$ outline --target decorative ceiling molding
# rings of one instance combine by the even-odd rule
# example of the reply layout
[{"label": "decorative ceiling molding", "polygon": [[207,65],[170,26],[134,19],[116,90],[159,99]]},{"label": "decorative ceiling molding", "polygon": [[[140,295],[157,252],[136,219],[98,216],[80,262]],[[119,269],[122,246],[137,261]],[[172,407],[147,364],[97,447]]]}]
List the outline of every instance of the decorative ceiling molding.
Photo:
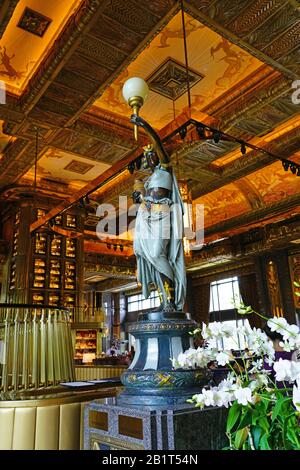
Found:
[{"label": "decorative ceiling molding", "polygon": [[[88,157],[92,161],[102,161],[112,165],[111,169],[89,183],[77,193],[67,194],[68,199],[53,209],[49,218],[98,184],[104,183],[106,178],[110,179],[140,153],[147,140],[142,130],[139,134],[139,149],[133,139],[132,126],[128,118],[110,113],[92,105],[101,94],[150,43],[156,34],[162,30],[179,9],[179,3],[172,0],[157,0],[143,4],[137,0],[103,0],[84,0],[83,6],[69,20],[60,36],[28,85],[28,89],[20,100],[8,94],[7,104],[1,107],[0,118],[6,120],[4,131],[18,138],[4,150],[0,165],[0,185],[11,185],[33,166],[35,156],[34,137],[36,124],[40,129],[40,155],[50,146],[60,150]],[[298,56],[299,28],[299,13],[296,2],[285,0],[191,0],[184,2],[184,9],[210,28],[264,62],[263,66],[223,94],[203,110],[203,121],[246,141],[258,135],[266,136],[270,131],[299,111],[290,99],[291,81],[300,70],[300,60]],[[189,179],[195,196],[205,194],[233,182],[244,195],[257,216],[263,217],[261,197],[249,183],[242,184],[241,178],[273,161],[269,157],[253,152],[222,167],[221,159],[218,167],[214,162],[232,153],[233,147],[227,142],[183,142],[175,138],[167,148],[172,154],[174,169]],[[288,157],[299,150],[299,130],[293,129],[267,145],[275,153]],[[130,193],[133,177],[125,172],[121,184],[104,184],[97,194],[100,200],[116,200],[119,190],[124,194]],[[161,131],[161,136],[167,135],[184,118],[183,113]],[[58,185],[55,194],[62,194],[64,185]],[[41,180],[41,188],[46,195],[46,182]],[[199,105],[195,101],[194,108],[198,112]]]},{"label": "decorative ceiling molding", "polygon": [[[229,263],[234,263],[235,268],[241,264],[242,260],[246,267],[248,262],[247,258],[274,251],[274,250],[295,246],[294,242],[299,243],[300,233],[299,217],[291,217],[277,223],[268,224],[263,227],[259,227],[252,229],[247,232],[232,236],[224,240],[220,240],[219,242],[205,245],[201,250],[192,252],[192,257],[188,262],[187,269],[192,271],[191,276],[196,279],[205,276],[205,282],[209,281],[206,276],[210,274],[216,275],[220,268],[208,268],[206,263],[224,263],[225,260]],[[230,268],[230,264],[226,268],[226,272]],[[223,264],[221,270],[224,270]]]},{"label": "decorative ceiling molding", "polygon": [[[154,3],[149,1],[146,7],[137,0],[125,1],[119,0],[115,0],[109,3],[108,7],[103,9],[103,15],[91,31],[94,36],[102,36],[101,41],[109,47],[110,53],[106,52],[106,67],[114,71],[101,81],[96,90],[72,118],[66,123],[70,125],[95,102],[116,78],[130,63],[134,61],[143,50],[149,45],[152,40],[165,26],[170,20],[179,10],[179,4],[174,0],[160,0]],[[127,30],[127,36],[132,45],[130,51],[126,51],[126,55],[124,60],[120,60],[122,57],[118,46],[116,50],[116,40],[118,35],[120,35],[120,42],[123,43],[124,26]],[[111,20],[113,24],[112,28],[105,31],[105,35],[99,31],[103,29],[103,19],[105,24]],[[119,23],[118,31],[114,28],[115,22]],[[84,51],[85,56],[89,57],[89,50]],[[115,31],[114,38],[111,38],[111,30]],[[90,52],[91,55],[95,54],[94,46]],[[155,12],[155,16],[148,10],[153,10],[154,7]],[[110,54],[113,50],[115,55]],[[103,62],[101,67],[103,70]]]},{"label": "decorative ceiling molding", "polygon": [[43,37],[47,29],[52,21],[52,19],[45,16],[38,12],[26,7],[17,25],[17,27],[21,28],[27,32],[38,36],[39,37]]},{"label": "decorative ceiling molding", "polygon": [[164,63],[159,66],[146,80],[150,90],[171,100],[175,101],[188,90],[188,83],[190,88],[191,88],[203,78],[203,76],[189,67],[187,72],[185,65],[178,62],[171,58],[168,58]]},{"label": "decorative ceiling molding", "polygon": [[[276,60],[292,51],[299,43],[297,18],[296,23],[282,36],[283,40],[282,42],[276,39],[272,45],[265,51],[255,47],[255,44],[250,44],[235,31],[235,26],[236,22],[232,21],[233,18],[239,18],[249,11],[249,2],[246,0],[219,0],[215,2],[213,8],[208,4],[203,5],[199,4],[199,0],[184,1],[184,8],[189,14],[212,29],[219,34],[248,52],[255,57],[279,71],[288,77],[296,79],[297,75],[294,71],[284,65],[280,61]],[[252,15],[251,20],[249,23],[249,28],[258,26],[258,17],[263,19],[261,26],[265,31],[265,35],[269,35],[272,24],[264,26],[264,11],[266,8],[266,4],[265,0],[258,0],[255,2],[250,2],[256,7],[256,14]],[[284,8],[293,8],[287,1]],[[270,5],[280,0],[271,0],[267,3]],[[227,29],[229,24],[231,25],[231,30]],[[227,18],[223,17],[227,14]]]},{"label": "decorative ceiling molding", "polygon": [[238,188],[245,198],[249,204],[252,210],[253,209],[258,209],[264,206],[264,203],[261,195],[251,182],[243,178],[242,180],[238,180],[234,182],[234,185]]},{"label": "decorative ceiling molding", "polygon": [[20,0],[4,0],[1,5],[0,8],[0,19],[1,17],[0,26],[0,39],[1,39],[10,20],[17,5],[19,1]]},{"label": "decorative ceiling molding", "polygon": [[91,27],[91,23],[96,21],[102,9],[108,2],[108,0],[103,1],[99,0],[84,0],[84,3],[80,5],[75,14],[70,17],[61,34],[55,42],[49,53],[43,61],[38,70],[28,83],[27,90],[21,97],[21,107],[24,112],[29,112],[49,86],[53,79],[64,65],[66,61],[78,46],[82,39],[82,34]]},{"label": "decorative ceiling molding", "polygon": [[279,201],[263,206],[265,207],[250,211],[240,216],[231,218],[211,226],[205,228],[205,237],[209,238],[212,235],[217,234],[225,236],[227,232],[234,229],[237,233],[237,229],[243,227],[242,231],[246,231],[255,226],[259,226],[264,224],[264,221],[278,217],[291,212],[300,213],[300,207],[298,207],[300,203],[300,194],[294,194],[296,195],[289,196]]},{"label": "decorative ceiling molding", "polygon": [[[274,162],[276,160],[268,155],[263,154],[255,150],[253,150],[223,167],[216,177],[207,184],[203,184],[199,188],[195,188],[193,192],[193,198],[197,198],[203,195],[213,191],[240,178],[244,177],[253,172],[261,168]],[[298,126],[285,134],[281,135],[270,143],[261,146],[264,148],[284,158],[287,158],[294,154],[299,148],[300,127]]]}]

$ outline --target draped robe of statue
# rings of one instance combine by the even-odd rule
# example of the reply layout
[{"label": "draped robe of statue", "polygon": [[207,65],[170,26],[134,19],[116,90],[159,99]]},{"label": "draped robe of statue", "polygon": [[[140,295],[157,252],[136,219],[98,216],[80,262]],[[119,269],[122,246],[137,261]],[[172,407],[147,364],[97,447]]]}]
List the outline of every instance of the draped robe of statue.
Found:
[{"label": "draped robe of statue", "polygon": [[152,188],[164,188],[171,191],[170,198],[163,198],[155,201],[149,196],[145,196],[138,210],[136,221],[134,242],[133,246],[137,261],[137,279],[142,285],[143,296],[148,299],[150,292],[150,283],[154,284],[162,294],[164,305],[168,302],[168,293],[164,279],[168,278],[174,286],[174,304],[177,311],[183,311],[186,293],[186,280],[184,254],[182,239],[183,225],[183,205],[176,178],[172,171],[165,170],[160,164],[155,167],[153,172],[144,184],[146,192]]}]

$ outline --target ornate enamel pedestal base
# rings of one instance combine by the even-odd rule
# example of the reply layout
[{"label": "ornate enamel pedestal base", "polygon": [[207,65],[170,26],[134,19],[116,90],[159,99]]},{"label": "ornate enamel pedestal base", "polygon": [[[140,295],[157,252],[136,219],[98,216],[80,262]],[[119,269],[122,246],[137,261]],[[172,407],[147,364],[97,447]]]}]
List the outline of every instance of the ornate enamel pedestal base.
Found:
[{"label": "ornate enamel pedestal base", "polygon": [[193,370],[172,370],[171,357],[177,357],[182,352],[193,346],[192,338],[188,333],[196,328],[196,323],[190,319],[184,312],[151,312],[146,314],[140,314],[138,321],[129,326],[128,331],[136,338],[136,351],[134,359],[129,368],[121,377],[121,381],[125,385],[125,389],[117,398],[117,405],[147,405],[152,406],[175,405],[183,403],[195,393],[199,393],[202,388],[211,378],[210,372],[205,369]]}]

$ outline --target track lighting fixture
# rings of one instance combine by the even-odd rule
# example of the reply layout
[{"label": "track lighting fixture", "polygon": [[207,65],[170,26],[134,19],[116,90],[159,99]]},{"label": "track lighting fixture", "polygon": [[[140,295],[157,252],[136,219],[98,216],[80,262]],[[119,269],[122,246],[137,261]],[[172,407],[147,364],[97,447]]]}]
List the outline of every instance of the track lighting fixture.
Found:
[{"label": "track lighting fixture", "polygon": [[282,165],[285,171],[288,171],[289,169],[289,165],[290,165],[288,161],[282,161]]},{"label": "track lighting fixture", "polygon": [[213,132],[213,141],[216,143],[218,143],[220,140],[221,135],[219,131],[215,130]]},{"label": "track lighting fixture", "polygon": [[205,127],[201,124],[197,124],[196,127],[197,132],[200,139],[205,139]]},{"label": "track lighting fixture", "polygon": [[241,151],[242,155],[245,155],[246,153],[246,146],[245,142],[241,142]]},{"label": "track lighting fixture", "polygon": [[134,162],[131,162],[128,166],[128,170],[130,174],[133,174],[134,172],[135,167],[134,166]]},{"label": "track lighting fixture", "polygon": [[182,140],[184,140],[184,137],[185,139],[187,133],[187,129],[186,127],[182,127],[179,131],[179,134]]}]

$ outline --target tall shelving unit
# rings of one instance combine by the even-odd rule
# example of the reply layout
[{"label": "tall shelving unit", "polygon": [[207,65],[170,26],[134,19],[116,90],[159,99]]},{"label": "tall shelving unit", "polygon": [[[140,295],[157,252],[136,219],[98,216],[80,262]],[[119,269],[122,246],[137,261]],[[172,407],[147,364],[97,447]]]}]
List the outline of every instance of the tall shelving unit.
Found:
[{"label": "tall shelving unit", "polygon": [[[77,262],[79,253],[78,240],[75,238],[69,238],[58,234],[54,232],[50,233],[37,232],[32,239],[32,266],[30,296],[30,302],[40,304],[44,304],[56,306],[64,306],[73,310],[75,306],[79,304],[80,287],[79,282],[80,277],[78,271],[81,264]],[[77,229],[78,225],[76,215],[64,214],[55,218],[54,224],[59,227],[68,230],[73,229]],[[37,209],[37,217],[41,217],[44,213],[44,209]]]},{"label": "tall shelving unit", "polygon": [[52,208],[46,202],[29,199],[15,206],[14,214],[6,222],[11,243],[11,249],[7,269],[9,274],[5,292],[1,299],[6,302],[69,307],[73,314],[74,308],[83,304],[83,277],[84,261],[83,238],[83,219],[81,211],[76,209],[58,216],[53,221],[53,227],[39,230],[32,234],[30,232],[30,224],[40,218]]},{"label": "tall shelving unit", "polygon": [[91,353],[97,355],[98,351],[97,352],[99,342],[98,335],[98,329],[87,329],[76,329],[75,338],[75,354],[74,358],[78,360],[83,360],[83,354],[87,353]]}]

